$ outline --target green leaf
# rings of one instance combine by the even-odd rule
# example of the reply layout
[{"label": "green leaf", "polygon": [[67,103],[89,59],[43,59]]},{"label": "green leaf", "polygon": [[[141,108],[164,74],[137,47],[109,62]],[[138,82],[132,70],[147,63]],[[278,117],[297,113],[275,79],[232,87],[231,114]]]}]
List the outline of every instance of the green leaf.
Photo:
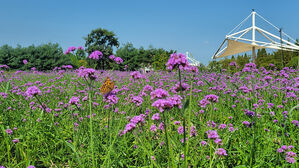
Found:
[{"label": "green leaf", "polygon": [[184,109],[186,110],[189,106],[190,100],[188,98],[184,104]]}]

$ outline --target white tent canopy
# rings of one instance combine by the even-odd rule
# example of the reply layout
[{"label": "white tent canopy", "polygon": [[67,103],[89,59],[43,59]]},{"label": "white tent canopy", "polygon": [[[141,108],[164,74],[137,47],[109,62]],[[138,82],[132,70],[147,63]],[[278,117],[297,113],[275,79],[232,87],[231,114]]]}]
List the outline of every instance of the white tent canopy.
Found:
[{"label": "white tent canopy", "polygon": [[255,48],[256,49],[267,48],[263,46],[254,45],[246,43],[233,40],[227,39],[226,38],[227,44],[227,46],[223,52],[221,52],[221,54],[216,57],[219,58],[228,56],[249,51],[251,51],[254,46]]},{"label": "white tent canopy", "polygon": [[[223,42],[217,51],[213,56],[212,58],[214,59],[216,58],[220,58],[236,54],[246,52],[252,50],[252,54],[254,60],[255,58],[255,49],[267,48],[284,50],[289,51],[299,51],[299,46],[295,44],[297,42],[296,41],[285,33],[280,29],[275,26],[258,14],[253,10],[251,14],[246,18],[236,27],[228,34]],[[255,23],[255,18],[256,14],[258,16],[264,21],[269,24],[277,30],[281,31],[281,32],[284,36],[288,37],[289,41],[284,39],[280,36],[280,37],[266,31],[261,28],[256,26]],[[231,33],[241,27],[244,22],[250,18],[251,16],[252,18],[252,26],[243,30],[233,33]],[[256,38],[256,33],[258,33],[267,40],[265,41],[257,41]],[[251,33],[251,38],[244,38],[244,35],[249,34],[250,31]],[[225,47],[225,43],[227,43],[226,45]]]}]

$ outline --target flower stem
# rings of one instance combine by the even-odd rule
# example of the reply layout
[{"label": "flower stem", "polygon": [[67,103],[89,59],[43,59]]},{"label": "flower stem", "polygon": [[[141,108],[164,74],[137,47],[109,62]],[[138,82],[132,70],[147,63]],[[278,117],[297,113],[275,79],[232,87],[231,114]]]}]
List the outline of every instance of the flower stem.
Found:
[{"label": "flower stem", "polygon": [[91,167],[95,168],[96,167],[95,162],[94,153],[94,149],[93,144],[94,146],[93,141],[93,132],[92,117],[93,119],[92,114],[92,110],[91,97],[91,93],[87,96],[89,96],[89,109],[90,121],[89,126],[90,124],[90,145],[92,157],[92,164],[93,166]]},{"label": "flower stem", "polygon": [[[185,113],[184,115],[185,111],[186,110],[182,111],[183,109],[181,110],[183,115],[183,131],[184,129],[183,138],[184,138],[183,140],[184,144],[183,142],[184,150],[184,157],[185,161],[184,163],[184,167],[187,167],[187,161],[186,163],[187,158],[186,143],[186,128]],[[181,72],[179,68],[178,71],[180,73],[178,73],[180,88],[180,94],[182,97],[182,87],[181,76]]]},{"label": "flower stem", "polygon": [[172,148],[170,146],[170,142],[167,127],[168,123],[168,119],[166,119],[165,112],[163,112],[163,119],[165,126],[166,142],[168,153],[168,160],[171,159],[172,166],[170,166],[170,162],[168,162],[168,167],[175,167],[173,156]]}]

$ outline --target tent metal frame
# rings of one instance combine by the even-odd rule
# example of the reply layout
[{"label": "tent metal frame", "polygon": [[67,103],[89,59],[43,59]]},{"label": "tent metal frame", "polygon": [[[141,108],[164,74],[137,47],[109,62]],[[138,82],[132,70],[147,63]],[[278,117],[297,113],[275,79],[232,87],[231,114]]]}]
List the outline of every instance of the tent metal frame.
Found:
[{"label": "tent metal frame", "polygon": [[190,65],[195,66],[200,66],[200,62],[195,59],[192,55],[191,53],[187,52],[186,53],[186,58],[189,60],[190,64]]},{"label": "tent metal frame", "polygon": [[[251,14],[247,17],[244,20],[225,36],[225,39],[216,52],[212,57],[213,59],[220,58],[221,54],[227,49],[227,46],[222,49],[221,49],[224,45],[227,40],[233,40],[241,42],[250,43],[252,46],[252,55],[254,62],[256,57],[255,52],[255,46],[260,46],[266,48],[289,51],[299,51],[299,46],[295,44],[297,40],[295,40],[285,33],[284,32],[280,32],[291,40],[289,41],[288,41],[265,30],[261,28],[256,26],[255,22],[256,16],[258,16],[267,23],[269,24],[277,30],[280,31],[282,30],[278,28],[271,23],[253,10],[252,10]],[[234,31],[240,29],[243,23],[247,21],[251,16],[252,20],[252,24],[251,27],[249,27],[243,30],[233,33]],[[260,34],[268,40],[269,41],[257,41],[256,38],[256,33]],[[243,36],[250,32],[251,30],[252,32],[251,39],[245,38],[243,38]]]}]

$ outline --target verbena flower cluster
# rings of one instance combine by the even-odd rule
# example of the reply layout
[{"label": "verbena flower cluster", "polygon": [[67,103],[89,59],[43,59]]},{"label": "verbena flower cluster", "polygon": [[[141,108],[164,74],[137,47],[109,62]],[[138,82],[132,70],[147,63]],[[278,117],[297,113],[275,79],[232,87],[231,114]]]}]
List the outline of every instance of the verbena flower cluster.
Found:
[{"label": "verbena flower cluster", "polygon": [[101,51],[95,50],[97,51],[93,51],[89,56],[90,60],[91,59],[97,60],[102,59],[103,55]]},{"label": "verbena flower cluster", "polygon": [[186,55],[185,55],[181,53],[177,54],[178,53],[174,53],[172,54],[171,54],[169,59],[167,63],[166,64],[167,69],[172,70],[176,68],[177,67],[181,70],[185,70],[183,69],[188,68],[189,64],[189,63],[187,59]]}]

